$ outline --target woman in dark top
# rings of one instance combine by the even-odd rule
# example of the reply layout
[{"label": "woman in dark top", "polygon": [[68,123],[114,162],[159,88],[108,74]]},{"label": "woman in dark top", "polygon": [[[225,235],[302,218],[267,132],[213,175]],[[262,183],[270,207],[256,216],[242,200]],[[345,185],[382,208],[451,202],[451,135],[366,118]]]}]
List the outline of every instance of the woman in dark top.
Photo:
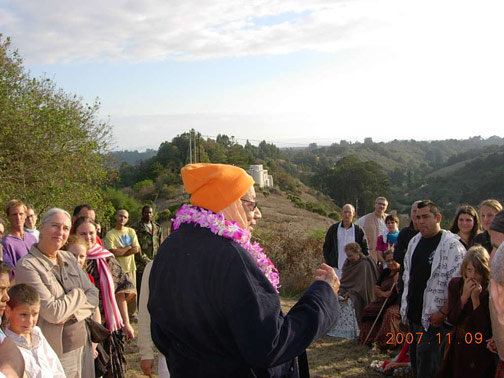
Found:
[{"label": "woman in dark top", "polygon": [[[366,344],[369,345],[376,343],[379,348],[393,348],[397,346],[396,342],[397,338],[396,336],[399,331],[400,316],[399,307],[397,303],[398,293],[399,264],[394,261],[393,256],[394,251],[390,249],[384,252],[384,256],[387,268],[383,270],[375,286],[375,292],[376,300],[369,304],[363,309],[360,333],[358,341],[362,343],[367,339]],[[384,308],[369,337],[368,334],[386,299],[387,301]],[[395,336],[394,337],[386,336],[391,333]]]},{"label": "woman in dark top", "polygon": [[487,289],[490,273],[488,252],[482,246],[474,246],[469,249],[465,256],[461,266],[461,277],[455,277],[450,281],[448,289],[448,311],[447,320],[455,327],[447,337],[448,350],[446,351],[442,367],[438,373],[438,377],[474,378],[479,377],[494,377],[496,367],[496,356],[486,348],[486,341],[492,337],[492,331],[489,308],[489,293]]},{"label": "woman in dark top", "polygon": [[498,212],[502,210],[502,206],[498,200],[492,199],[487,199],[482,202],[479,206],[479,213],[482,227],[484,231],[473,238],[472,244],[474,245],[478,244],[483,246],[487,250],[490,255],[493,248],[491,243],[490,236],[488,231],[491,223],[494,217]]},{"label": "woman in dark top", "polygon": [[479,234],[480,230],[480,224],[478,215],[476,211],[473,206],[467,205],[461,205],[457,211],[452,223],[450,230],[452,233],[457,234],[460,238],[460,240],[466,249],[470,247],[475,236]]}]

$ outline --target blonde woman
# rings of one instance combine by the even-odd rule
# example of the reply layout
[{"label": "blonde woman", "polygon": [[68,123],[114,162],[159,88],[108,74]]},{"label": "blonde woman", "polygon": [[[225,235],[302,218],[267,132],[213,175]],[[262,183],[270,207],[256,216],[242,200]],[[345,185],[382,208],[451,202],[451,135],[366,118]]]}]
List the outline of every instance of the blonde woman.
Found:
[{"label": "blonde woman", "polygon": [[500,202],[494,199],[487,199],[482,202],[479,206],[479,213],[482,229],[483,227],[483,232],[475,236],[472,242],[473,245],[480,244],[487,250],[489,254],[491,253],[493,248],[488,230],[493,219],[498,212],[502,210],[502,206]]}]

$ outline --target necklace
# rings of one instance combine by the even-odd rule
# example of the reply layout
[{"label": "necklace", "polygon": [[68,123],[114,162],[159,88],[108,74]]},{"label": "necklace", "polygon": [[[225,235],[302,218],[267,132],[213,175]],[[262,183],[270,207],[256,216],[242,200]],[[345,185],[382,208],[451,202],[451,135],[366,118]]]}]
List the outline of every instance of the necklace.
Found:
[{"label": "necklace", "polygon": [[248,230],[244,230],[235,222],[226,220],[223,215],[214,213],[212,211],[184,204],[177,212],[175,219],[172,219],[174,230],[178,229],[182,223],[194,224],[204,228],[208,228],[213,234],[232,240],[249,252],[259,268],[270,282],[277,292],[279,287],[279,278],[278,271],[258,243],[250,241],[250,234]]}]

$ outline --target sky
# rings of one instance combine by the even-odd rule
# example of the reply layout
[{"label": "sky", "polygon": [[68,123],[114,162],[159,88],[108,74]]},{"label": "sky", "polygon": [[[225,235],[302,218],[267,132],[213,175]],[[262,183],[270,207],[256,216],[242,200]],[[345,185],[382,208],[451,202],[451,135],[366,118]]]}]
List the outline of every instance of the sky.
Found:
[{"label": "sky", "polygon": [[279,146],[328,145],[342,140],[363,141],[367,136],[376,141],[399,139],[429,140],[455,138],[503,136],[504,112],[503,1],[427,0],[420,1],[396,0],[117,0],[76,2],[59,0],[0,0],[0,33],[11,38],[33,76],[51,78],[65,91],[82,97],[84,103],[92,103],[98,98],[101,104],[100,116],[113,126],[115,149],[157,149],[159,144],[193,128],[204,136],[214,138],[219,134],[233,136],[240,142],[266,140]]}]

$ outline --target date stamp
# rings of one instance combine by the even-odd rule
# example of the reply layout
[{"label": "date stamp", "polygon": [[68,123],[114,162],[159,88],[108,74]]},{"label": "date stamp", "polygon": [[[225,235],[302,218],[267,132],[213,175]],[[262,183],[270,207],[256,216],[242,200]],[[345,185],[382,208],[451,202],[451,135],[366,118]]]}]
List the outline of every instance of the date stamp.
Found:
[{"label": "date stamp", "polygon": [[[402,332],[394,333],[390,332],[386,334],[387,339],[385,344],[393,345],[406,343],[407,344],[414,344],[412,343],[420,344],[421,341],[424,335],[424,332],[418,332],[414,333],[408,332],[404,333]],[[481,344],[483,341],[483,336],[481,332],[466,332],[463,337],[461,341],[457,341],[458,345],[463,343],[468,344]],[[433,338],[428,342],[429,344],[433,343],[441,344],[446,338],[446,343],[451,344],[453,340],[452,339],[452,333],[441,334],[443,333],[436,333]]]}]

